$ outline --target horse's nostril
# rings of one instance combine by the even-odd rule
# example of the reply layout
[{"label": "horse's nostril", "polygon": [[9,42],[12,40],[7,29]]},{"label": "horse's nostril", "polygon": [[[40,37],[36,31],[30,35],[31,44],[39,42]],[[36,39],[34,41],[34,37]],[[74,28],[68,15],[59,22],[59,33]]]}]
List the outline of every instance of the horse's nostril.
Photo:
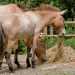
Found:
[{"label": "horse's nostril", "polygon": [[43,59],[43,62],[46,62],[47,60],[48,59]]},{"label": "horse's nostril", "polygon": [[41,61],[45,62],[49,59],[46,57],[45,57],[41,59],[43,60]]},{"label": "horse's nostril", "polygon": [[59,32],[59,35],[63,35],[66,34],[66,30],[65,29],[61,29]]}]

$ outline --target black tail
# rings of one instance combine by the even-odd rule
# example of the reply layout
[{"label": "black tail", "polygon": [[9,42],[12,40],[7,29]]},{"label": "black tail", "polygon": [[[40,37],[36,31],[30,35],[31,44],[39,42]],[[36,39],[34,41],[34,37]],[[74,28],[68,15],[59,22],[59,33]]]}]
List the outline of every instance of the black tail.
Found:
[{"label": "black tail", "polygon": [[5,43],[6,36],[4,30],[3,25],[2,27],[2,23],[0,23],[0,51],[3,51]]}]

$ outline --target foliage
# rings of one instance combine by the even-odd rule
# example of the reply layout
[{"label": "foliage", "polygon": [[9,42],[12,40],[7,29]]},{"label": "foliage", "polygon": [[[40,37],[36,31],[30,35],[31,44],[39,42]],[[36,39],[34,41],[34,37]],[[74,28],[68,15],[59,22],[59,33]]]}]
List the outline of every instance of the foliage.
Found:
[{"label": "foliage", "polygon": [[70,23],[66,24],[65,23],[66,34],[74,34],[75,32],[75,25],[73,24],[68,24]]},{"label": "foliage", "polygon": [[75,38],[71,38],[69,39],[65,39],[64,42],[65,45],[70,46],[74,48],[75,48]]},{"label": "foliage", "polygon": [[68,11],[65,15],[66,20],[68,17],[72,18],[72,21],[74,19],[75,15],[75,0],[60,0],[60,4],[62,5],[62,9],[67,8],[68,10]]},{"label": "foliage", "polygon": [[59,0],[0,0],[0,4],[7,4],[12,3],[19,4],[25,6],[29,8],[38,6],[42,3],[55,5],[58,6],[59,4]]},{"label": "foliage", "polygon": [[27,49],[23,40],[22,38],[21,40],[20,38],[18,47],[20,51],[20,54],[22,54],[26,53]]}]

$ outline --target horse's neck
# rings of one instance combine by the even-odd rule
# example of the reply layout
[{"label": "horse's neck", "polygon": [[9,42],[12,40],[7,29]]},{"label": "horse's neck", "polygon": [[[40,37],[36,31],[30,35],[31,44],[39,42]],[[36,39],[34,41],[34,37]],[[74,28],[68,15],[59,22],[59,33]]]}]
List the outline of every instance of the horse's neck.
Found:
[{"label": "horse's neck", "polygon": [[47,25],[50,20],[51,20],[54,15],[52,13],[54,12],[44,11],[37,11],[37,12],[41,17],[41,21],[42,19],[43,23]]}]

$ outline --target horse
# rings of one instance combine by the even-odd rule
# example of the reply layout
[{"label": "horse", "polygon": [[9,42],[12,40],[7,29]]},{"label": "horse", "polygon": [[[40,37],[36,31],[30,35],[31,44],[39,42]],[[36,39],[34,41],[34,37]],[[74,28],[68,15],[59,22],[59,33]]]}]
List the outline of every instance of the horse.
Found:
[{"label": "horse", "polygon": [[[12,48],[17,49],[17,46],[14,44],[18,44],[18,40],[20,35],[22,35],[24,39],[25,44],[26,42],[27,50],[27,57],[26,61],[27,63],[27,67],[31,67],[30,66],[33,68],[35,67],[35,51],[37,47],[37,42],[41,32],[43,28],[47,26],[47,24],[49,24],[53,26],[60,35],[60,33],[62,34],[65,32],[64,29],[65,31],[64,26],[64,19],[62,15],[64,14],[64,11],[57,11],[53,9],[52,11],[51,8],[47,7],[49,8],[48,10],[46,6],[46,9],[42,9],[42,11],[39,10],[35,11],[28,11],[20,13],[15,13],[3,15],[0,17],[0,22],[2,22],[2,25],[5,31],[6,36],[7,35],[6,50],[7,57],[9,58],[8,64],[10,70],[12,71],[13,70],[12,65],[9,64],[10,62],[11,64],[10,56],[11,50]],[[30,65],[29,59],[30,57],[31,59],[31,63]],[[32,41],[30,44],[30,39],[32,39]],[[18,63],[17,65],[19,66]]]}]

